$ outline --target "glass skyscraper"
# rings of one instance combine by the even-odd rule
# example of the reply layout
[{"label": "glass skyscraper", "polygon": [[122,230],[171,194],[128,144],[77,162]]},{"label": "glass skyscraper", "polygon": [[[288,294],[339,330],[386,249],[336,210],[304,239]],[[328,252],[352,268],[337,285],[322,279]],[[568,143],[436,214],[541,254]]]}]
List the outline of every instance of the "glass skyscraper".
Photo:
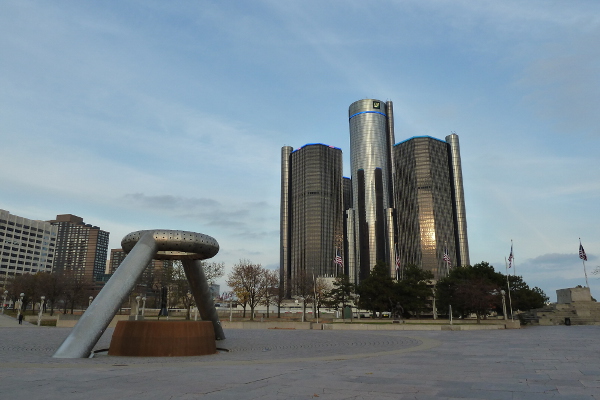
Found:
[{"label": "glass skyscraper", "polygon": [[[295,151],[287,146],[282,148],[281,253],[281,281],[285,285],[287,297],[294,295],[294,286],[302,275],[335,276],[343,272],[349,276],[351,282],[358,283],[367,277],[378,261],[386,262],[391,277],[400,278],[403,265],[412,264],[433,272],[435,280],[445,276],[452,267],[469,265],[469,257],[465,207],[458,136],[453,133],[442,140],[427,136],[415,137],[395,144],[393,104],[375,99],[364,99],[352,103],[349,108],[351,178],[342,178],[342,153],[340,149],[320,144],[309,144]],[[343,269],[337,267],[332,261],[339,252],[343,259]]]},{"label": "glass skyscraper", "polygon": [[393,270],[393,247],[394,239],[392,169],[391,147],[394,142],[393,117],[392,103],[373,99],[364,99],[353,103],[349,108],[350,148],[352,179],[353,207],[347,211],[348,219],[349,274],[351,280],[356,282],[367,277],[377,261],[385,261],[390,267],[390,274]]},{"label": "glass skyscraper", "polygon": [[344,247],[344,216],[342,150],[338,148],[321,144],[308,144],[294,151],[288,146],[282,148],[282,173],[280,270],[281,280],[284,284],[286,296],[291,297],[299,292],[298,286],[315,277],[333,277],[342,273],[341,268],[333,262],[337,252],[343,253]]},{"label": "glass skyscraper", "polygon": [[433,273],[435,280],[445,276],[451,267],[469,264],[468,248],[460,158],[457,135],[452,134],[444,141],[428,136],[414,137],[394,145],[393,155],[395,167],[394,180],[398,238],[398,253],[401,265],[414,264]]}]

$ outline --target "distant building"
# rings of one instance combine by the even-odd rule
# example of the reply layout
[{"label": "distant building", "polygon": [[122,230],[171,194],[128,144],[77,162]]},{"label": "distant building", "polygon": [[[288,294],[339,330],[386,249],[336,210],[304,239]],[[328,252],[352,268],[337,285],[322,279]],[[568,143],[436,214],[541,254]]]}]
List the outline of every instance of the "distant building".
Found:
[{"label": "distant building", "polygon": [[213,300],[218,299],[220,296],[220,285],[218,284],[210,284],[209,287]]},{"label": "distant building", "polygon": [[341,255],[344,250],[344,216],[342,151],[338,148],[321,144],[308,144],[294,151],[288,146],[282,148],[282,186],[281,209],[281,262],[280,273],[287,297],[296,295],[300,291],[300,286],[313,277],[336,276],[344,271],[334,261],[337,251]]},{"label": "distant building", "polygon": [[0,263],[0,281],[3,287],[7,286],[6,281],[9,277],[26,273],[52,272],[55,255],[58,228],[47,222],[29,219],[14,215],[7,211],[0,209],[0,248],[1,252]]},{"label": "distant building", "polygon": [[[445,276],[451,268],[470,264],[462,173],[458,136],[454,133],[446,137],[445,141],[429,137],[415,137],[395,144],[393,102],[374,99],[362,99],[351,104],[348,111],[350,143],[351,178],[342,178],[341,150],[320,144],[307,145],[295,151],[290,146],[282,147],[281,228],[280,278],[288,296],[294,295],[301,276],[330,277],[346,273],[352,283],[358,283],[368,277],[377,263],[386,263],[391,278],[401,279],[403,265],[412,264],[433,272],[435,280]],[[341,259],[340,268],[331,262],[332,258]],[[342,209],[341,230],[339,218]]]},{"label": "distant building", "polygon": [[99,227],[84,223],[82,218],[71,214],[65,214],[63,215],[57,215],[56,220],[47,221],[58,229],[54,270],[57,272],[65,272],[70,271],[87,282],[92,282],[105,273],[109,236],[109,232],[103,231]]},{"label": "distant building", "polygon": [[461,167],[457,134],[446,136],[446,141],[427,136],[414,137],[395,145],[393,154],[395,167],[394,176],[395,200],[397,216],[398,250],[401,265],[414,264],[432,272],[436,280],[446,275],[449,269],[456,266],[469,265],[469,258]]},{"label": "distant building", "polygon": [[[170,266],[172,262],[171,260],[158,260],[152,259],[144,270],[139,284],[150,286],[154,286],[154,290],[158,290],[162,284],[163,274],[166,268]],[[112,276],[126,257],[128,255],[121,249],[111,249],[109,264],[109,272]]]}]

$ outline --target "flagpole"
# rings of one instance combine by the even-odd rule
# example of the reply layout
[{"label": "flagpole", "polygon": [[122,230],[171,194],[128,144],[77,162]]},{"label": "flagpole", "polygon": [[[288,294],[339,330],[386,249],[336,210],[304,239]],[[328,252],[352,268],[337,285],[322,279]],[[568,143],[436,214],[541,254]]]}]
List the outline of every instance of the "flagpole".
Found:
[{"label": "flagpole", "polygon": [[[514,261],[515,260],[514,255],[513,255],[512,264],[513,268],[514,266],[513,273],[515,277],[516,275],[516,265]],[[511,238],[511,254],[513,254],[514,254],[513,251],[513,241]]]},{"label": "flagpole", "polygon": [[586,261],[587,257],[581,243],[581,239],[579,237],[580,244],[580,248],[579,255],[582,260],[586,282],[586,287],[587,285],[588,289],[590,288],[589,285],[586,268],[585,263],[585,259]]},{"label": "flagpole", "polygon": [[514,323],[514,317],[512,307],[511,291],[510,287],[508,271],[508,265],[506,257],[505,258],[505,266],[506,270],[507,284],[509,299],[509,304],[511,316],[511,319]]}]

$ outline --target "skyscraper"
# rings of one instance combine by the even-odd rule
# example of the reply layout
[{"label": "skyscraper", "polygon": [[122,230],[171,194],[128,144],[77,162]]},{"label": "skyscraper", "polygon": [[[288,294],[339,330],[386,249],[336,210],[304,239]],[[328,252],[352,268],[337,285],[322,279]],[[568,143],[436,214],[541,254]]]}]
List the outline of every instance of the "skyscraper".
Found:
[{"label": "skyscraper", "polygon": [[352,103],[349,108],[350,148],[352,179],[353,207],[347,211],[348,219],[349,274],[352,282],[366,278],[379,260],[390,264],[390,274],[393,268],[393,252],[394,236],[392,170],[391,147],[394,143],[393,110],[392,102],[385,103],[375,99],[364,99]]},{"label": "skyscraper", "polygon": [[[395,145],[393,104],[375,99],[364,99],[352,103],[349,108],[351,178],[342,178],[341,150],[323,145],[307,145],[296,151],[287,146],[282,148],[281,247],[281,281],[285,286],[287,296],[293,295],[293,286],[301,274],[313,273],[317,276],[347,274],[351,282],[358,283],[367,277],[379,261],[388,264],[390,276],[397,278],[397,261],[401,266],[410,263],[433,272],[436,279],[445,276],[451,267],[469,265],[469,255],[464,197],[458,136],[454,134],[447,136],[445,141],[426,136],[411,138]],[[332,269],[331,261],[338,252],[343,255],[343,269]],[[340,208],[343,213],[341,234],[338,221]]]},{"label": "skyscraper", "polygon": [[[414,264],[433,273],[435,279],[443,278],[451,267],[469,264],[468,246],[466,228],[466,223],[458,138],[455,133],[446,137],[446,141],[427,136],[411,138],[395,145],[393,153],[395,169],[395,201],[397,213],[398,251],[402,265]],[[449,262],[443,259],[445,255]]]},{"label": "skyscraper", "polygon": [[27,273],[52,272],[56,246],[57,228],[44,221],[32,220],[14,215],[7,211],[0,209],[0,247],[1,251],[0,264],[0,279],[2,287],[6,286],[7,278]]},{"label": "skyscraper", "polygon": [[297,294],[301,291],[300,286],[313,277],[330,277],[342,273],[334,263],[336,252],[342,252],[344,248],[344,219],[342,151],[338,148],[321,144],[308,144],[294,151],[288,146],[282,147],[282,176],[280,273],[287,298]]},{"label": "skyscraper", "polygon": [[57,215],[56,219],[49,222],[58,228],[54,267],[55,272],[71,271],[77,276],[90,283],[105,272],[109,237],[109,233],[100,229],[99,227],[84,223],[82,218],[71,214],[66,214],[62,215]]}]

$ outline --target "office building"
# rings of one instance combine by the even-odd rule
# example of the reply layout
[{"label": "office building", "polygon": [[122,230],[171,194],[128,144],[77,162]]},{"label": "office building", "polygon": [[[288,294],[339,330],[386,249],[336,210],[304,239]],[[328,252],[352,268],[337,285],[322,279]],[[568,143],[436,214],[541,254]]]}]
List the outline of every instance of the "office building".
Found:
[{"label": "office building", "polygon": [[344,216],[342,150],[338,148],[321,144],[308,144],[294,151],[289,145],[282,148],[282,164],[280,276],[285,288],[286,297],[290,297],[298,294],[304,290],[303,285],[314,277],[330,277],[342,273],[341,266],[334,263],[336,252],[342,253],[344,249]]},{"label": "office building", "polygon": [[398,252],[401,266],[408,264],[414,264],[433,273],[435,280],[445,276],[451,267],[469,264],[468,244],[458,137],[455,133],[446,137],[446,141],[427,136],[414,137],[394,145],[393,156],[395,168],[394,174],[395,200],[397,214]]},{"label": "office building", "polygon": [[28,273],[47,272],[52,272],[55,253],[58,228],[45,221],[32,220],[12,214],[8,211],[0,209],[0,248],[1,252],[0,263],[0,281],[4,288],[8,279],[12,276]]},{"label": "office building", "polygon": [[349,108],[350,148],[352,179],[353,207],[347,211],[348,225],[347,231],[349,252],[348,259],[350,280],[356,282],[365,279],[378,261],[386,262],[389,266],[391,275],[394,270],[394,257],[393,253],[394,241],[392,168],[391,147],[394,143],[393,108],[391,100],[387,103],[374,99],[364,99],[352,103]]},{"label": "office building", "polygon": [[[157,260],[153,259],[147,265],[142,274],[139,284],[149,287],[149,289],[159,289],[162,285],[164,271],[172,264],[172,260]],[[109,272],[112,276],[126,257],[128,255],[121,249],[111,249],[110,253],[109,268]]]},{"label": "office building", "polygon": [[[465,208],[458,136],[454,134],[447,136],[445,141],[429,137],[415,137],[395,144],[393,104],[375,99],[364,99],[352,103],[349,108],[351,178],[342,178],[341,150],[323,145],[308,145],[295,151],[287,146],[282,148],[281,226],[281,282],[285,285],[288,297],[294,293],[293,286],[300,275],[314,272],[316,276],[336,276],[342,272],[348,275],[351,282],[358,283],[367,277],[378,262],[383,262],[388,266],[390,275],[395,278],[401,277],[402,265],[415,264],[434,273],[436,279],[445,276],[451,267],[469,265],[469,256]],[[330,260],[337,255],[336,249],[343,258],[343,268],[332,267]],[[342,230],[340,235],[338,217],[340,207],[343,211]]]},{"label": "office building", "polygon": [[47,222],[58,228],[54,266],[54,270],[59,273],[66,272],[72,273],[86,282],[92,282],[105,273],[105,269],[107,257],[109,233],[100,229],[99,227],[84,223],[82,218],[71,214],[66,214],[62,215],[57,215],[56,219]]}]

